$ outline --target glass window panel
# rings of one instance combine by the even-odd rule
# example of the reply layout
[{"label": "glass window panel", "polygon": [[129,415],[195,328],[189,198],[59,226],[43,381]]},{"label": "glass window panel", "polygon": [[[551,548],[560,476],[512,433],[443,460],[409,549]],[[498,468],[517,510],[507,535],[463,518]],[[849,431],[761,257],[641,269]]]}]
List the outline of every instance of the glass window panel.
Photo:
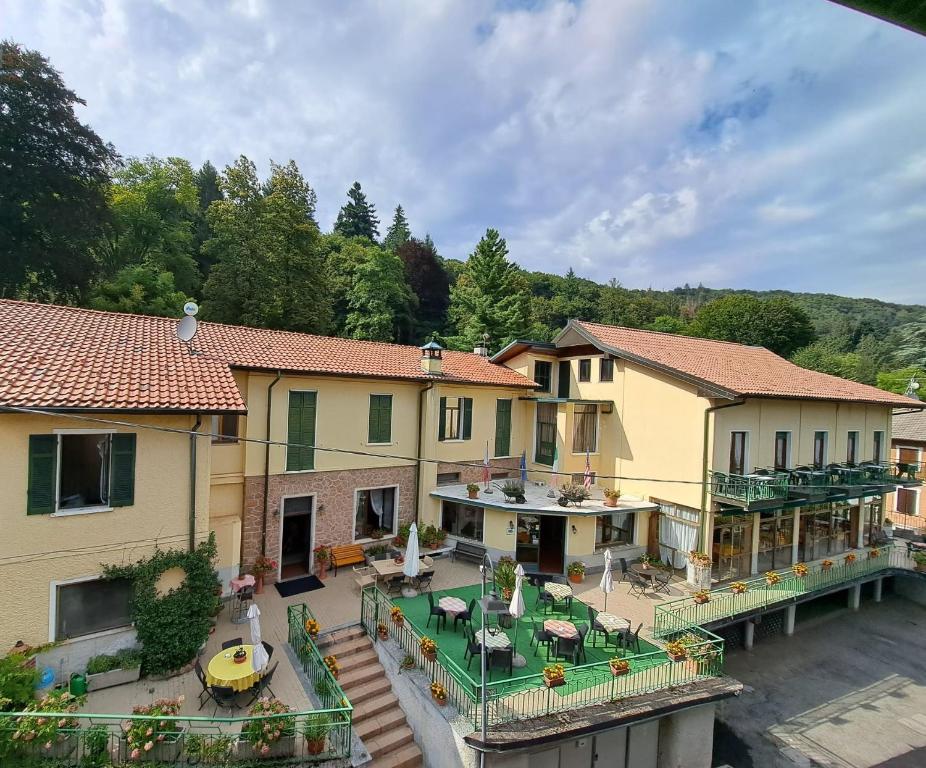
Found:
[{"label": "glass window panel", "polygon": [[56,620],[56,640],[63,640],[83,636],[103,631],[131,625],[130,603],[132,591],[131,581],[126,579],[102,580],[102,579],[57,586]]},{"label": "glass window panel", "polygon": [[484,510],[482,508],[450,501],[442,501],[441,529],[453,536],[470,539],[481,542],[483,541]]}]

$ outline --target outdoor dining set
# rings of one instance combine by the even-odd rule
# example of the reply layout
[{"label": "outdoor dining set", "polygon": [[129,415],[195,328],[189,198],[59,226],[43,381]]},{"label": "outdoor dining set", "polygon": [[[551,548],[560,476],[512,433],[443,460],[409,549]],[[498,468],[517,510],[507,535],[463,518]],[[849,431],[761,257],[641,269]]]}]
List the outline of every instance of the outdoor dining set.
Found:
[{"label": "outdoor dining set", "polygon": [[[220,651],[212,657],[204,670],[198,658],[195,663],[195,672],[202,688],[199,695],[200,711],[211,699],[216,705],[214,713],[220,708],[232,710],[241,706],[247,707],[266,692],[274,696],[270,685],[279,662],[269,665],[274,652],[274,647],[262,640],[259,644],[245,644],[241,636],[223,642]],[[240,702],[239,697],[249,697],[247,701]]]}]

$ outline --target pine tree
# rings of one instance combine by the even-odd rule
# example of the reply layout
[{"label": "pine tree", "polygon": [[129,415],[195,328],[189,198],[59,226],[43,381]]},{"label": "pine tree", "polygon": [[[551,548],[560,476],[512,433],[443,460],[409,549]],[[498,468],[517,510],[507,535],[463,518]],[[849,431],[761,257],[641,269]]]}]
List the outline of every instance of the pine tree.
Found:
[{"label": "pine tree", "polygon": [[403,263],[405,275],[408,284],[418,300],[418,309],[412,331],[412,341],[421,342],[431,333],[440,331],[444,328],[450,297],[449,293],[450,287],[449,277],[433,248],[412,237],[395,251]]},{"label": "pine tree", "polygon": [[349,199],[340,210],[334,227],[334,231],[347,237],[361,236],[375,242],[379,236],[378,228],[379,220],[376,215],[375,206],[367,201],[359,183],[355,181],[347,194]]},{"label": "pine tree", "polygon": [[461,349],[473,349],[488,333],[490,349],[497,350],[515,338],[523,338],[530,332],[530,296],[525,279],[518,268],[508,261],[506,242],[495,229],[488,229],[468,259],[463,272],[451,290],[450,318],[455,323],[458,335],[447,340],[451,345]]},{"label": "pine tree", "polygon": [[194,179],[198,191],[199,201],[199,208],[195,223],[194,242],[195,256],[200,271],[205,279],[208,275],[211,263],[205,256],[202,246],[212,235],[206,216],[208,209],[212,202],[223,199],[220,184],[220,176],[214,165],[207,160],[195,174]]},{"label": "pine tree", "polygon": [[395,210],[393,220],[384,238],[383,245],[386,250],[395,251],[403,244],[409,241],[411,234],[405,214],[401,205],[398,205]]}]

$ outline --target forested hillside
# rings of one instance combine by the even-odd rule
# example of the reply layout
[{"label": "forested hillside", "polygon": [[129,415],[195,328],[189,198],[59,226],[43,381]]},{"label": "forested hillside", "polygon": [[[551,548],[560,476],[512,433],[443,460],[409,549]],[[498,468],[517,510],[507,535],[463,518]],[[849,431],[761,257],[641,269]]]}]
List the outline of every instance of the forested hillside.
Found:
[{"label": "forested hillside", "polygon": [[198,168],[180,157],[124,158],[75,115],[74,106],[83,103],[42,55],[6,41],[0,44],[0,256],[0,296],[74,304],[110,310],[177,316],[188,297],[202,304],[202,319],[343,336],[418,344],[431,337],[452,348],[470,349],[486,335],[493,351],[515,338],[549,339],[572,318],[763,345],[805,366],[901,391],[926,360],[926,308],[814,293],[762,292],[685,286],[668,292],[623,288],[618,274],[605,285],[578,277],[570,268],[565,275],[524,271],[491,221],[466,262],[444,258],[427,232],[412,232],[401,205],[383,222],[357,181],[351,185],[331,231],[325,231],[316,218],[316,194],[294,161],[272,164],[263,179],[253,161],[243,156],[220,171],[207,161]]}]

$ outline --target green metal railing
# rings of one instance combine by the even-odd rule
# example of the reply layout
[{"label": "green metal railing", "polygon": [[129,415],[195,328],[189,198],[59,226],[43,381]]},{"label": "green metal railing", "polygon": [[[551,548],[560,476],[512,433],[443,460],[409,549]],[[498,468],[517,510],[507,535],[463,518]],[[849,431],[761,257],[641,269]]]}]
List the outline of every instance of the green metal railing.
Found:
[{"label": "green metal railing", "polygon": [[853,581],[893,566],[893,546],[880,548],[866,548],[832,556],[829,561],[822,560],[807,564],[808,572],[804,577],[795,574],[791,568],[775,572],[779,577],[778,583],[770,584],[764,575],[732,584],[745,584],[746,591],[738,594],[734,592],[731,584],[709,591],[709,602],[699,603],[692,597],[679,598],[655,606],[654,636],[663,637],[695,627],[701,627],[739,615],[766,609],[777,604],[790,602],[801,596]]},{"label": "green metal railing", "polygon": [[760,501],[785,500],[788,496],[789,490],[788,475],[784,473],[777,473],[759,477],[717,472],[711,472],[711,494],[750,503]]}]

